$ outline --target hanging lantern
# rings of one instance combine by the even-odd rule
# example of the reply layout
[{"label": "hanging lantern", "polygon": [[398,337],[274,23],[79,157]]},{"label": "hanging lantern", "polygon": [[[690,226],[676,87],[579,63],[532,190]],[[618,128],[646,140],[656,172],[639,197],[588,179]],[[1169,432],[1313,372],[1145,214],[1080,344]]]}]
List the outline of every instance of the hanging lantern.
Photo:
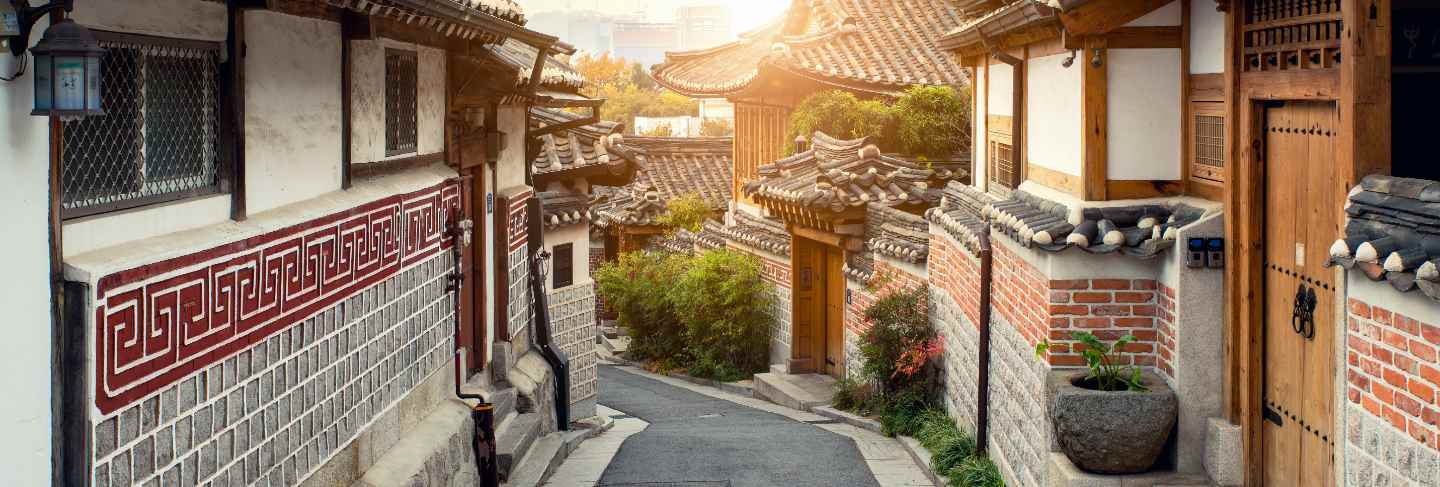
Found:
[{"label": "hanging lantern", "polygon": [[104,51],[88,29],[68,19],[64,19],[50,26],[39,43],[31,51],[34,57],[34,85],[35,105],[31,115],[57,116],[66,121],[76,120],[88,116],[104,114],[101,104],[101,61]]}]

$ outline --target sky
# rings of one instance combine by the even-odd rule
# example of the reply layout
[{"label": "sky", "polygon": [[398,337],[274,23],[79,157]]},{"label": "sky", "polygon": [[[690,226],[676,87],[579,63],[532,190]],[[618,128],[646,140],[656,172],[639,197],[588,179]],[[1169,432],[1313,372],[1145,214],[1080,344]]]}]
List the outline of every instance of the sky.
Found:
[{"label": "sky", "polygon": [[637,8],[646,12],[648,20],[665,21],[673,18],[675,8],[682,5],[701,5],[726,4],[732,8],[732,33],[737,34],[756,29],[779,17],[790,4],[791,0],[519,0],[529,13],[570,9],[607,11],[607,8],[634,12]]},{"label": "sky", "polygon": [[731,6],[732,12],[733,29],[737,34],[753,30],[779,17],[788,6],[790,2],[783,0],[728,0],[723,3],[727,3]]}]

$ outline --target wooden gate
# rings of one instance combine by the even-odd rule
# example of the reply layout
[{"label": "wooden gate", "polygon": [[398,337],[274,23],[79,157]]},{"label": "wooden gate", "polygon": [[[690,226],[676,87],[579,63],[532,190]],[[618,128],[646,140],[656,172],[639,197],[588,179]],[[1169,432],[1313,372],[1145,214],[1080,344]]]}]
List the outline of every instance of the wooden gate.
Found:
[{"label": "wooden gate", "polygon": [[1340,235],[1340,219],[1336,190],[1336,131],[1339,125],[1336,108],[1333,102],[1287,102],[1267,105],[1264,109],[1265,228],[1263,273],[1265,281],[1264,365],[1262,411],[1264,483],[1268,486],[1333,486],[1334,421],[1333,382],[1335,375],[1334,324],[1335,284],[1332,270],[1324,268],[1329,245]]},{"label": "wooden gate", "polygon": [[818,242],[796,237],[792,249],[793,329],[791,373],[815,372],[841,377],[843,373],[844,356],[843,341],[844,282],[841,270],[843,263],[843,253],[840,249]]}]

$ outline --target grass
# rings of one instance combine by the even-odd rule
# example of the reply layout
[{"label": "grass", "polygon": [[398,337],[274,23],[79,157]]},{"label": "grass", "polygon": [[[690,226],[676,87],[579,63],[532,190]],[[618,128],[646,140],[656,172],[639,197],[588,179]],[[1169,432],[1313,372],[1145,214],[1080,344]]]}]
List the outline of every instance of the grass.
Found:
[{"label": "grass", "polygon": [[932,453],[930,469],[947,478],[953,487],[1003,487],[1004,483],[995,465],[987,458],[976,454],[976,444],[973,438],[958,428],[955,422],[942,408],[929,408],[917,413],[913,419],[915,426],[913,434],[920,444]]}]

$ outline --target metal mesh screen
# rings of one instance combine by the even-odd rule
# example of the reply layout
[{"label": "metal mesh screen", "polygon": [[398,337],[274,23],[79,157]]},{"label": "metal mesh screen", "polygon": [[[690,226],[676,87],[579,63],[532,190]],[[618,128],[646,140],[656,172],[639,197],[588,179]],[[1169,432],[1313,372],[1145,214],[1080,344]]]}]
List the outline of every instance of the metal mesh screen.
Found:
[{"label": "metal mesh screen", "polygon": [[1225,124],[1223,116],[1195,115],[1194,126],[1194,164],[1192,168],[1192,176],[1215,181],[1223,181],[1223,175],[1225,155],[1224,131]]},{"label": "metal mesh screen", "polygon": [[219,44],[96,33],[106,51],[102,61],[102,106],[107,113],[63,124],[63,213],[67,217],[88,215],[213,192],[219,189],[217,134]]},{"label": "metal mesh screen", "polygon": [[386,121],[386,155],[390,156],[415,152],[417,148],[417,52],[394,49],[387,49],[385,58],[386,62],[386,89],[385,93]]}]

